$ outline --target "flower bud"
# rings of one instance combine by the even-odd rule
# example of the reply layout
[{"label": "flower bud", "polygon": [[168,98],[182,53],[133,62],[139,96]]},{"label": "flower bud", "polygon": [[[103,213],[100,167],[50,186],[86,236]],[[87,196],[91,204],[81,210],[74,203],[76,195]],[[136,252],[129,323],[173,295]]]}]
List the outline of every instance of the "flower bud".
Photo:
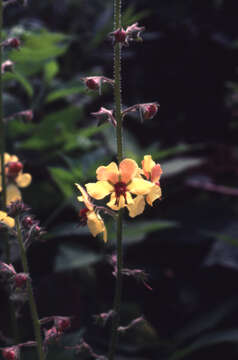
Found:
[{"label": "flower bud", "polygon": [[6,61],[2,63],[1,68],[1,72],[2,74],[6,72],[12,72],[14,68],[14,63],[10,60],[6,60]]},{"label": "flower bud", "polygon": [[127,34],[125,30],[123,28],[119,28],[110,34],[114,36],[114,41],[120,43],[125,43],[126,41]]},{"label": "flower bud", "polygon": [[142,113],[143,119],[147,120],[148,119],[152,119],[156,114],[158,110],[158,104],[156,103],[149,103],[147,104],[141,104],[141,106],[140,108]]},{"label": "flower bud", "polygon": [[107,122],[107,121],[115,127],[117,126],[116,120],[113,115],[113,110],[110,110],[103,107],[101,107],[99,111],[91,113],[91,114],[99,119],[99,121],[98,125],[101,125],[103,123]]},{"label": "flower bud", "polygon": [[4,359],[9,360],[18,360],[19,358],[19,348],[17,346],[13,346],[11,347],[3,348],[2,351],[2,355]]},{"label": "flower bud", "polygon": [[6,167],[7,169],[7,176],[13,179],[14,179],[18,176],[19,172],[21,172],[23,168],[23,164],[19,161],[15,161],[17,162],[9,162]]},{"label": "flower bud", "polygon": [[16,287],[18,288],[22,288],[25,287],[26,283],[29,278],[29,275],[25,273],[17,273],[14,278],[14,282]]},{"label": "flower bud", "polygon": [[20,40],[16,38],[12,38],[8,39],[8,45],[12,48],[18,49],[20,46]]},{"label": "flower bud", "polygon": [[8,215],[14,218],[17,216],[22,214],[29,210],[29,207],[22,202],[21,200],[16,200],[18,201],[13,202],[12,201],[8,207]]}]

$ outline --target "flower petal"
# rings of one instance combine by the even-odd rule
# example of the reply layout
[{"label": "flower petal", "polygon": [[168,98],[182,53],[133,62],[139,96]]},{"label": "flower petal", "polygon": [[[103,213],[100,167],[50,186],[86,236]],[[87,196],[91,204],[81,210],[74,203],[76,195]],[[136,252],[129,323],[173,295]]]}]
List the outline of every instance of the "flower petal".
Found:
[{"label": "flower petal", "polygon": [[115,162],[111,162],[108,166],[100,166],[96,171],[97,176],[97,180],[105,181],[109,181],[113,184],[117,183],[119,180],[119,172],[117,164]]},{"label": "flower petal", "polygon": [[139,195],[146,195],[150,192],[154,185],[154,184],[149,181],[142,179],[138,178],[134,178],[128,186],[127,184],[127,190],[134,194]]},{"label": "flower petal", "polygon": [[133,218],[143,213],[145,207],[145,203],[144,196],[140,195],[139,195],[134,199],[134,203],[127,206],[129,212],[129,216]]},{"label": "flower petal", "polygon": [[130,159],[124,159],[121,163],[120,162],[119,169],[121,177],[120,181],[126,184],[128,183],[137,175],[138,171],[138,166],[136,162],[134,160]]},{"label": "flower petal", "polygon": [[152,159],[152,156],[150,155],[145,155],[144,158],[144,160],[142,160],[142,167],[145,174],[146,175],[147,173],[151,173],[152,169],[156,164]]},{"label": "flower petal", "polygon": [[162,194],[160,186],[156,185],[155,185],[150,192],[146,197],[146,199],[147,203],[151,206],[153,206],[153,202],[157,199],[161,198]]},{"label": "flower petal", "polygon": [[6,191],[6,201],[7,205],[10,205],[11,202],[16,202],[14,201],[20,200],[22,199],[20,190],[19,190],[15,184],[11,184],[7,186]]},{"label": "flower petal", "polygon": [[131,195],[129,191],[127,191],[126,194],[126,203],[127,205],[134,204],[134,200]]},{"label": "flower petal", "polygon": [[15,225],[15,220],[12,218],[6,215],[8,214],[2,211],[0,211],[0,222],[4,223],[6,225],[11,228],[13,228]]},{"label": "flower petal", "polygon": [[32,178],[30,174],[26,173],[20,173],[15,180],[18,186],[21,187],[26,187],[30,185]]},{"label": "flower petal", "polygon": [[105,181],[99,181],[95,183],[90,183],[85,185],[88,193],[89,195],[97,200],[103,199],[106,196],[113,192],[114,188],[109,182]]},{"label": "flower petal", "polygon": [[160,164],[157,164],[152,168],[151,173],[151,180],[153,183],[157,183],[159,180],[161,176],[161,175],[163,172],[161,168]]},{"label": "flower petal", "polygon": [[77,198],[79,202],[80,201],[84,202],[85,206],[89,209],[88,210],[92,211],[93,209],[93,204],[92,204],[86,191],[82,186],[76,183],[75,184],[76,186],[80,192],[81,192],[82,196],[78,196]]},{"label": "flower petal", "polygon": [[110,200],[107,204],[107,206],[114,210],[118,211],[120,209],[126,206],[125,199],[123,195],[120,195],[119,200],[118,202],[116,196],[115,192],[114,191],[111,195]]},{"label": "flower petal", "polygon": [[107,232],[103,221],[99,215],[98,215],[93,211],[89,211],[87,214],[87,224],[89,229],[91,233],[94,237],[100,233],[103,232],[104,243],[105,242],[107,242]]}]

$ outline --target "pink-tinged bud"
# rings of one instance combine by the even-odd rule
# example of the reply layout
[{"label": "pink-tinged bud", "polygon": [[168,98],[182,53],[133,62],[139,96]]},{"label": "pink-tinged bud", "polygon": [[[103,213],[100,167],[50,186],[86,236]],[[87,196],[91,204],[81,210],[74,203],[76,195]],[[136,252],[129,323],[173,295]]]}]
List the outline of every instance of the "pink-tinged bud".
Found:
[{"label": "pink-tinged bud", "polygon": [[2,351],[2,355],[4,359],[9,360],[17,360],[19,357],[19,348],[16,346],[11,346],[13,347],[3,348]]},{"label": "pink-tinged bud", "polygon": [[156,114],[158,110],[158,104],[156,103],[152,103],[148,104],[143,104],[141,105],[141,109],[143,117],[145,120],[150,119],[152,119]]},{"label": "pink-tinged bud", "polygon": [[85,77],[80,79],[84,82],[84,83],[87,88],[91,90],[97,90],[99,91],[99,95],[101,95],[101,90],[103,82],[104,83],[108,83],[113,86],[114,84],[114,80],[111,79],[103,76],[93,76],[89,77]]},{"label": "pink-tinged bud", "polygon": [[1,66],[1,72],[2,74],[6,72],[12,72],[14,68],[14,63],[12,61],[8,60],[4,62],[3,62]]},{"label": "pink-tinged bud", "polygon": [[71,326],[71,321],[70,317],[55,317],[55,324],[57,328],[60,332],[63,332]]},{"label": "pink-tinged bud", "polygon": [[55,326],[47,330],[44,330],[44,333],[45,337],[44,342],[47,343],[47,344],[53,342],[51,341],[55,341],[59,340],[60,337],[62,333],[58,331],[58,330]]},{"label": "pink-tinged bud", "polygon": [[98,90],[99,88],[99,83],[98,79],[92,78],[88,78],[85,82],[85,84],[89,89],[94,90]]},{"label": "pink-tinged bud", "polygon": [[129,325],[125,326],[119,326],[117,329],[118,332],[121,333],[125,333],[126,331],[131,329],[132,328],[136,327],[141,324],[145,322],[145,320],[143,316],[141,316],[137,318],[132,321],[131,322]]},{"label": "pink-tinged bud", "polygon": [[14,179],[15,178],[16,178],[19,173],[20,172],[21,172],[23,168],[23,164],[21,162],[17,161],[15,162],[9,162],[7,165],[7,176]]},{"label": "pink-tinged bud", "polygon": [[19,113],[17,114],[20,116],[25,120],[28,122],[31,122],[33,118],[34,114],[33,116],[33,112],[30,108],[29,110],[22,111]]},{"label": "pink-tinged bud", "polygon": [[97,315],[94,316],[94,317],[96,324],[103,326],[107,323],[109,319],[113,318],[115,315],[115,311],[113,310],[111,310],[106,313],[101,313]]},{"label": "pink-tinged bud", "polygon": [[15,285],[17,288],[21,288],[25,287],[26,283],[29,278],[29,276],[25,273],[19,273],[17,274],[16,274],[14,279]]},{"label": "pink-tinged bud", "polygon": [[0,261],[0,272],[7,273],[13,275],[17,274],[16,273],[15,269],[12,264],[7,264]]},{"label": "pink-tinged bud", "polygon": [[115,42],[124,43],[126,42],[127,33],[126,32],[123,28],[120,28],[115,31],[111,33],[114,37],[114,40]]},{"label": "pink-tinged bud", "polygon": [[102,125],[101,124],[108,121],[110,123],[115,127],[117,126],[116,120],[113,115],[113,110],[110,110],[103,107],[101,107],[99,111],[91,113],[91,114],[99,119],[99,121],[98,125]]},{"label": "pink-tinged bud", "polygon": [[13,202],[12,201],[8,207],[8,215],[14,218],[18,215],[20,215],[30,210],[31,209],[20,200],[16,200],[18,201]]},{"label": "pink-tinged bud", "polygon": [[34,223],[34,220],[29,216],[27,216],[23,218],[22,223],[25,228],[29,229]]}]

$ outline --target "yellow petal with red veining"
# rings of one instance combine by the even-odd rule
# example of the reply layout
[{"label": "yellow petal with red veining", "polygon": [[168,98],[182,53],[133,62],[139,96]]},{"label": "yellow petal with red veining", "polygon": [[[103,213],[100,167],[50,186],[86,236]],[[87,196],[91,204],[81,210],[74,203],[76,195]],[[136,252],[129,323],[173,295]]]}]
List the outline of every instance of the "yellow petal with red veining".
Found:
[{"label": "yellow petal with red veining", "polygon": [[95,183],[89,183],[85,185],[88,193],[89,195],[97,200],[103,199],[106,196],[113,192],[114,188],[109,182],[105,181],[99,181]]},{"label": "yellow petal with red veining", "polygon": [[135,198],[134,199],[134,203],[127,206],[127,207],[129,211],[129,216],[133,218],[143,213],[145,207],[145,203],[144,196],[140,195],[139,195]]},{"label": "yellow petal with red veining", "polygon": [[75,184],[76,186],[80,192],[81,192],[82,196],[79,196],[77,197],[78,201],[84,202],[85,206],[89,209],[88,210],[92,211],[93,209],[93,204],[92,204],[86,191],[82,186],[76,183]]},{"label": "yellow petal with red veining", "polygon": [[155,185],[150,192],[146,197],[146,199],[147,203],[151,206],[153,206],[153,202],[157,199],[161,198],[162,194],[160,186]]},{"label": "yellow petal with red veining", "polygon": [[15,180],[18,186],[23,188],[29,186],[31,182],[32,178],[30,174],[28,173],[20,173]]},{"label": "yellow petal with red veining", "polygon": [[6,200],[7,206],[10,205],[11,202],[16,202],[14,201],[20,200],[22,199],[20,190],[18,188],[15,184],[11,184],[7,186],[6,191]]},{"label": "yellow petal with red veining", "polygon": [[94,237],[100,233],[104,232],[103,233],[103,236],[104,242],[107,242],[107,231],[105,227],[104,223],[100,216],[95,213],[94,211],[91,211],[87,213],[87,224],[89,229],[91,233]]},{"label": "yellow petal with red veining", "polygon": [[134,160],[130,159],[125,159],[123,160],[122,160],[119,166],[120,176],[120,181],[126,184],[128,183],[137,175],[138,171],[138,166],[136,162]]},{"label": "yellow petal with red veining", "polygon": [[127,184],[127,190],[134,194],[139,195],[146,195],[150,192],[154,185],[154,184],[149,181],[142,179],[138,178],[134,178],[128,186]]},{"label": "yellow petal with red veining", "polygon": [[106,181],[108,181],[112,183],[113,184],[117,183],[119,180],[119,172],[117,164],[115,162],[111,162],[108,166],[100,166],[96,171],[97,176],[97,180]]}]

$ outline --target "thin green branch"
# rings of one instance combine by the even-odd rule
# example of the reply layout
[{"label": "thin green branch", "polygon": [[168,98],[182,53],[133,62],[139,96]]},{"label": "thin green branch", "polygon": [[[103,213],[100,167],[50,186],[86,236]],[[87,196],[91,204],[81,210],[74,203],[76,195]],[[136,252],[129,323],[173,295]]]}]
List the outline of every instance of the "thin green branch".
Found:
[{"label": "thin green branch", "polygon": [[[28,279],[27,282],[27,291],[28,295],[31,314],[33,322],[35,337],[35,339],[37,343],[37,348],[38,356],[39,360],[43,360],[45,359],[45,355],[43,349],[43,344],[42,340],[40,324],[36,305],[33,293],[33,291],[30,279]],[[25,248],[23,242],[21,230],[20,225],[19,217],[17,215],[16,219],[16,223],[17,235],[20,251],[21,260],[23,268],[23,271],[28,274],[29,274],[29,269]]]}]

